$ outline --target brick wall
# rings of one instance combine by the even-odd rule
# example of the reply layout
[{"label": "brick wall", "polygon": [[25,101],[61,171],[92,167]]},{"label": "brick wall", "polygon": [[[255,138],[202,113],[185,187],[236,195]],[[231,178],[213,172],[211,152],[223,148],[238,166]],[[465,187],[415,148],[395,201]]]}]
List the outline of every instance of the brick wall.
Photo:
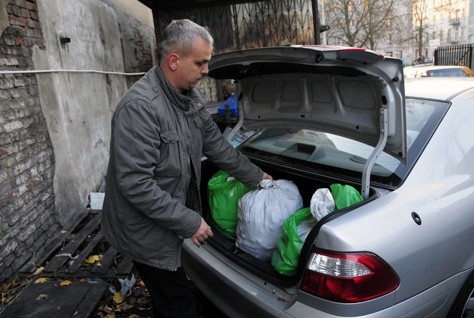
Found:
[{"label": "brick wall", "polygon": [[36,7],[36,0],[0,0],[0,9],[8,18],[8,23],[3,16],[0,32],[0,101],[0,283],[10,278],[30,259],[39,248],[59,230],[59,226],[55,219],[53,186],[54,166],[53,150],[38,97],[37,80],[35,74],[22,74],[4,73],[24,70],[33,69],[32,54],[33,46],[43,47],[43,37]]}]

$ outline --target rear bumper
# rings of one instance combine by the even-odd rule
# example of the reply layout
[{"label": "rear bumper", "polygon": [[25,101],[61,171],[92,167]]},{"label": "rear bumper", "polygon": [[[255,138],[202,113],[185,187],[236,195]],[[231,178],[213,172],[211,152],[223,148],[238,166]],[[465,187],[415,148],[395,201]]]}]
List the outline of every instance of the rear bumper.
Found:
[{"label": "rear bumper", "polygon": [[217,254],[213,248],[207,244],[197,248],[190,240],[186,240],[183,246],[182,263],[187,273],[193,282],[207,298],[213,302],[219,309],[230,317],[292,317],[283,311],[293,304],[297,295],[292,295],[280,289],[269,284],[250,273],[238,268],[223,256]]},{"label": "rear bumper", "polygon": [[387,306],[381,310],[379,301],[354,304],[343,304],[330,302],[303,294],[298,294],[296,290],[283,290],[264,281],[239,267],[215,251],[211,246],[207,245],[197,248],[190,240],[186,240],[184,244],[182,264],[193,282],[209,300],[230,317],[354,317],[381,317],[385,318],[416,317],[444,317],[458,290],[468,273],[462,273],[393,306],[387,305],[395,303],[396,291],[389,297],[391,301],[383,301]]}]

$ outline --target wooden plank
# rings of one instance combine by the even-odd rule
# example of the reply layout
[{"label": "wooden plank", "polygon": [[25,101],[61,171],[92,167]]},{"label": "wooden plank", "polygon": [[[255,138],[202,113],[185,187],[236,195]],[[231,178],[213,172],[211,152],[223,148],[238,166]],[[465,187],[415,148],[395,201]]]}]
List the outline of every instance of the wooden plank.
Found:
[{"label": "wooden plank", "polygon": [[97,275],[104,276],[107,271],[111,265],[117,252],[113,247],[109,247],[109,248],[98,263],[92,268],[91,273]]},{"label": "wooden plank", "polygon": [[98,213],[85,227],[81,229],[79,233],[56,255],[66,254],[70,254],[72,256],[54,256],[50,261],[44,268],[43,272],[47,273],[56,272],[66,261],[72,257],[76,256],[75,253],[77,249],[83,242],[87,237],[100,223],[101,218]]},{"label": "wooden plank", "polygon": [[108,284],[104,282],[98,282],[91,285],[91,287],[88,292],[81,301],[76,308],[73,318],[86,318],[93,317],[94,311],[108,287]]},{"label": "wooden plank", "polygon": [[103,238],[104,236],[102,231],[100,230],[89,243],[80,253],[79,257],[72,262],[69,267],[65,269],[65,272],[71,274],[71,273],[75,273],[88,256],[89,257],[94,249],[100,242]]},{"label": "wooden plank", "polygon": [[19,271],[20,275],[25,274],[29,275],[33,273],[37,268],[41,267],[46,260],[51,257],[51,254],[61,246],[66,240],[69,233],[73,230],[87,217],[88,213],[83,213],[74,223],[69,231],[64,230],[59,232],[44,244],[35,254]]},{"label": "wooden plank", "polygon": [[8,305],[1,314],[1,317],[31,317],[40,318],[63,317],[89,317],[89,315],[95,308],[101,299],[107,287],[107,282],[101,282],[93,284],[85,282],[73,282],[69,285],[65,286],[60,286],[60,281],[48,281],[44,283],[27,285],[24,289],[13,302]]},{"label": "wooden plank", "polygon": [[115,275],[120,276],[128,276],[131,272],[133,267],[133,263],[130,257],[124,257],[120,264],[117,267],[115,271]]}]

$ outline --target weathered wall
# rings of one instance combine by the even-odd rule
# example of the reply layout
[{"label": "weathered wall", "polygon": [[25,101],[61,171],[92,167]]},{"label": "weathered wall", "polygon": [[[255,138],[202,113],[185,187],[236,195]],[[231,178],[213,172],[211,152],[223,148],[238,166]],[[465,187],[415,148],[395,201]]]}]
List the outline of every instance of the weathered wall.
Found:
[{"label": "weathered wall", "polygon": [[[115,11],[109,6],[98,0],[65,0],[59,1],[37,0],[38,12],[43,30],[45,49],[35,47],[33,57],[35,69],[58,70],[69,70],[65,73],[37,74],[42,108],[55,153],[55,169],[54,188],[57,219],[63,225],[70,223],[71,219],[85,210],[88,194],[97,189],[102,180],[107,162],[111,115],[119,99],[126,89],[125,76],[90,73],[80,73],[74,71],[87,70],[110,71],[120,72],[124,70],[119,25]],[[61,39],[69,42],[62,44]]]},{"label": "weathered wall", "polygon": [[[0,0],[0,94],[0,282],[10,277],[49,239],[63,227],[68,227],[86,208],[89,193],[97,190],[103,179],[107,164],[110,133],[110,119],[118,101],[136,77],[129,78],[116,72],[145,72],[153,65],[154,34],[153,27],[148,22],[138,20],[136,12],[142,12],[152,22],[151,12],[138,1],[131,15],[120,10],[130,10],[120,4],[122,0]],[[25,70],[51,70],[47,73],[18,74]]]},{"label": "weathered wall", "polygon": [[[53,187],[54,165],[53,149],[39,102],[38,83],[34,74],[0,74],[0,282],[10,276],[23,264],[59,229],[55,216]],[[43,47],[43,38],[38,19],[36,4],[32,1],[0,0],[0,70],[14,71],[34,68],[32,57],[33,46]]]},{"label": "weathered wall", "polygon": [[[156,48],[156,43],[155,32],[153,26],[153,16],[151,10],[137,1],[123,0],[102,0],[112,6],[117,13],[123,45],[123,53],[124,65],[126,72],[141,72],[149,69],[156,64],[155,54]],[[141,76],[126,76],[128,87]]]}]

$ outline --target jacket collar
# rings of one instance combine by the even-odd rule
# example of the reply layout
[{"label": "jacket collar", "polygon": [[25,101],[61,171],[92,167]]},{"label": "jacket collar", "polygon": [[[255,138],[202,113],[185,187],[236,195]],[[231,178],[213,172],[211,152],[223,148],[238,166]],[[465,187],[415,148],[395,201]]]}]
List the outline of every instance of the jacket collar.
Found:
[{"label": "jacket collar", "polygon": [[179,92],[168,80],[163,73],[159,65],[155,66],[155,70],[154,72],[157,78],[157,87],[153,88],[158,91],[160,88],[173,105],[177,107],[186,113],[193,113],[202,108],[204,104],[202,100],[198,89],[194,88],[190,90],[183,93]]}]

